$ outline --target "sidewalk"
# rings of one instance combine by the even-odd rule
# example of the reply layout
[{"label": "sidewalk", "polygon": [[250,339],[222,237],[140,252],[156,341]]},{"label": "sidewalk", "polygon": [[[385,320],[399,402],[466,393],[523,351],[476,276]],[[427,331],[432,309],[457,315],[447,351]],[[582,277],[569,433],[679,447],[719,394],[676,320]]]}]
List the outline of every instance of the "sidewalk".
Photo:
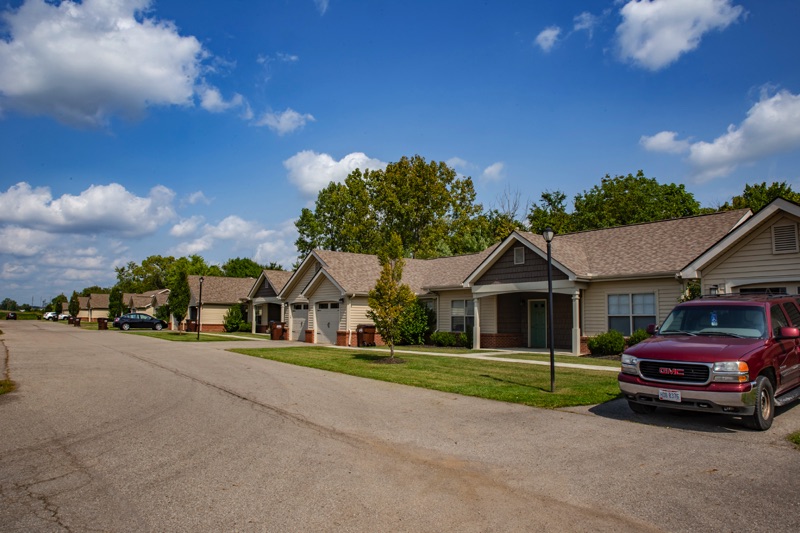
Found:
[{"label": "sidewalk", "polygon": [[[471,353],[461,354],[410,350],[406,350],[395,348],[395,353],[450,357],[517,363],[547,366],[551,365],[549,361],[540,361],[507,357],[503,357],[503,355],[512,354],[537,354],[541,355],[543,353],[529,350],[503,350],[491,352]],[[613,372],[617,374],[620,370],[618,366],[603,366],[579,363],[570,363],[556,362],[555,366],[561,368],[567,368]],[[368,351],[374,353],[380,351],[373,348],[366,348],[335,346],[330,346],[333,348]],[[572,356],[569,353],[563,352],[555,355]]]}]

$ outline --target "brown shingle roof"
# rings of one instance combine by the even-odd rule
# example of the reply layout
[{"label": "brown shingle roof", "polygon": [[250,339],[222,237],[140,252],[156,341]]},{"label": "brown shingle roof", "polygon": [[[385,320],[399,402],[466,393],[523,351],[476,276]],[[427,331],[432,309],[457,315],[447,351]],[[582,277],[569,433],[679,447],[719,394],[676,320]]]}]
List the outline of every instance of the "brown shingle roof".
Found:
[{"label": "brown shingle roof", "polygon": [[[407,283],[415,294],[425,294],[428,288],[457,288],[475,268],[489,256],[496,246],[492,246],[481,253],[434,259],[405,259],[402,283]],[[347,294],[366,294],[373,288],[380,275],[380,264],[377,256],[373,255],[317,250],[314,252],[323,263],[323,267],[343,289]]]},{"label": "brown shingle roof", "polygon": [[277,294],[279,294],[294,272],[292,271],[267,270],[263,270],[263,274],[268,280]]},{"label": "brown shingle roof", "polygon": [[89,304],[89,297],[80,296],[78,297],[79,309],[88,309],[89,307],[88,302]]},{"label": "brown shingle roof", "polygon": [[93,309],[109,309],[109,294],[96,294],[92,293],[94,294],[90,294],[90,304]]},{"label": "brown shingle roof", "polygon": [[[231,305],[246,300],[249,293],[255,281],[255,278],[243,278],[204,276],[202,300],[204,304],[226,304]],[[192,302],[195,303],[199,297],[199,291],[200,285],[199,280],[200,276],[194,275],[188,276],[188,282],[192,297]]]},{"label": "brown shingle roof", "polygon": [[[566,267],[580,277],[591,278],[617,277],[664,274],[677,272],[725,236],[749,211],[745,209],[677,219],[560,235],[556,235],[552,242],[553,259]],[[546,243],[541,235],[521,231],[520,235],[542,251],[546,251]]]}]

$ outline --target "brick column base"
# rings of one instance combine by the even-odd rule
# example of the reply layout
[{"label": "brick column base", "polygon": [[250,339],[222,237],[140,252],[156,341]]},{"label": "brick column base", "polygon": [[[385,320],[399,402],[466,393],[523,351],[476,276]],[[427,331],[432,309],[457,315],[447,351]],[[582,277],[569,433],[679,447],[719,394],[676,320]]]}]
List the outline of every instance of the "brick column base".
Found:
[{"label": "brick column base", "polygon": [[523,337],[521,334],[511,333],[507,334],[501,333],[490,334],[482,333],[480,337],[481,339],[481,348],[516,348],[523,347]]}]

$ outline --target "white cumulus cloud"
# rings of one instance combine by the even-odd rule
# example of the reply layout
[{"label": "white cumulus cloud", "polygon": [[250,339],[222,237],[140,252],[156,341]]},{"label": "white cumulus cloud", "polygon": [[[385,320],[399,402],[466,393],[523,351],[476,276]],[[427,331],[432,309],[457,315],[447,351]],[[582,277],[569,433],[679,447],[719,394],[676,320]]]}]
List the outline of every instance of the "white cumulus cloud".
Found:
[{"label": "white cumulus cloud", "polygon": [[152,0],[94,0],[50,2],[39,0],[26,0],[17,8],[6,11],[2,16],[6,39],[0,39],[0,95],[2,107],[37,115],[47,115],[67,124],[85,127],[105,126],[114,113],[135,118],[150,106],[167,105],[192,106],[198,89],[205,87],[200,94],[201,105],[215,112],[237,101],[225,102],[215,89],[205,86],[201,79],[203,61],[209,55],[194,36],[181,36],[172,22],[159,20],[151,16]]},{"label": "white cumulus cloud", "polygon": [[56,233],[105,233],[131,237],[141,236],[153,233],[158,227],[175,217],[173,206],[174,192],[163,186],[153,187],[147,197],[139,197],[129,192],[121,184],[93,185],[78,195],[66,194],[54,200],[48,187],[33,188],[27,183],[21,182],[0,193],[0,224],[8,224]]},{"label": "white cumulus cloud", "polygon": [[310,114],[301,114],[288,107],[284,112],[266,112],[255,124],[258,126],[267,126],[273,131],[282,136],[295,131],[304,127],[307,122],[315,121],[314,117]]},{"label": "white cumulus cloud", "polygon": [[784,90],[771,95],[763,91],[760,100],[752,106],[740,125],[731,124],[725,133],[710,142],[702,141],[691,143],[685,140],[678,140],[674,132],[664,131],[652,136],[643,136],[640,142],[646,149],[671,153],[688,153],[688,161],[694,169],[695,178],[700,182],[727,175],[740,165],[754,162],[773,155],[800,150],[800,96]]},{"label": "white cumulus cloud", "polygon": [[203,216],[193,216],[187,219],[184,219],[175,224],[170,230],[169,234],[175,237],[182,238],[195,233],[203,222]]},{"label": "white cumulus cloud", "polygon": [[616,30],[617,44],[622,59],[644,68],[655,71],[665,67],[677,60],[682,54],[692,51],[698,47],[704,34],[716,30],[723,30],[743,16],[745,10],[740,6],[734,6],[730,0],[630,0],[621,9],[622,22]]},{"label": "white cumulus cloud", "polygon": [[646,150],[650,151],[677,154],[689,151],[690,143],[686,140],[677,140],[677,133],[672,131],[663,131],[651,136],[641,136],[640,143]]},{"label": "white cumulus cloud", "polygon": [[284,166],[287,170],[289,179],[306,197],[313,197],[331,182],[343,182],[348,175],[356,169],[368,169],[372,170],[385,169],[387,163],[368,157],[365,153],[357,152],[346,155],[341,160],[337,161],[327,154],[319,153],[310,150],[306,150],[298,153],[283,162]]},{"label": "white cumulus cloud", "polygon": [[498,181],[503,178],[504,164],[503,162],[497,162],[484,169],[482,176],[484,180],[491,181]]},{"label": "white cumulus cloud", "polygon": [[549,52],[556,44],[562,29],[557,26],[550,26],[541,31],[535,39],[535,44],[541,48],[545,52]]}]

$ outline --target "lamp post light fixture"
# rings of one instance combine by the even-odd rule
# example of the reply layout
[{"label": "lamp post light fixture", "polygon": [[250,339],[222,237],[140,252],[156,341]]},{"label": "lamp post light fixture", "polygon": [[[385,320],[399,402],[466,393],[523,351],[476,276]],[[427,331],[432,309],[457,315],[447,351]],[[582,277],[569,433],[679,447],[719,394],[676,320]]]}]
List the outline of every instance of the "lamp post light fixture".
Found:
[{"label": "lamp post light fixture", "polygon": [[204,278],[202,275],[199,279],[200,286],[199,291],[198,309],[197,316],[197,340],[199,341],[200,336],[201,324],[201,317],[202,297],[202,293]]},{"label": "lamp post light fixture", "polygon": [[554,392],[555,380],[554,343],[553,291],[552,284],[552,258],[551,243],[555,235],[555,233],[552,228],[548,227],[541,233],[547,244],[548,284],[548,343],[550,355],[550,393]]}]

